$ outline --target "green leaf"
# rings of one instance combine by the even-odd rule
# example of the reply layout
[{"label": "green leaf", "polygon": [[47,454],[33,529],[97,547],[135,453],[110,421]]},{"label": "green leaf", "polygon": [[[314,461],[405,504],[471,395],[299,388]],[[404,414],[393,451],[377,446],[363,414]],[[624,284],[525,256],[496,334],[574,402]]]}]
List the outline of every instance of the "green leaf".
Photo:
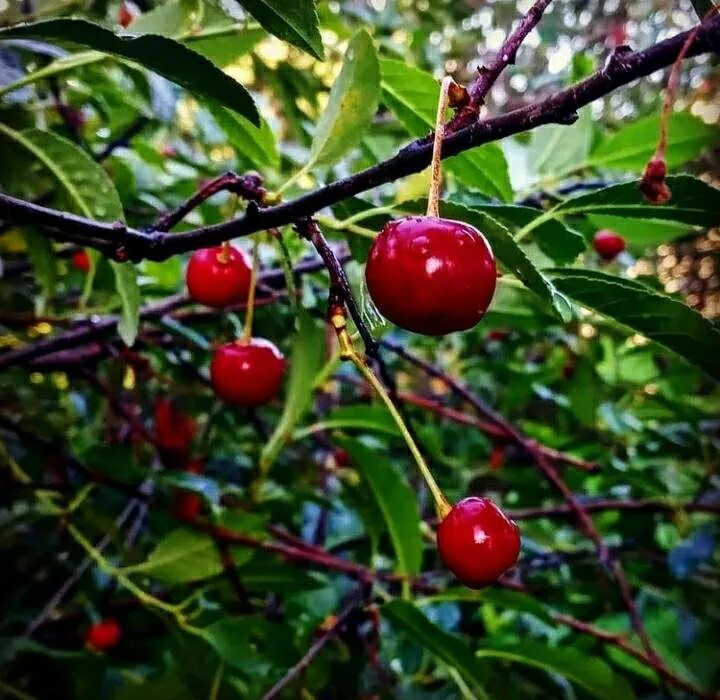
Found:
[{"label": "green leaf", "polygon": [[204,56],[220,67],[224,67],[252,51],[256,44],[268,34],[263,29],[243,28],[231,34],[206,37],[189,37],[182,42],[187,44],[190,48]]},{"label": "green leaf", "polygon": [[310,405],[313,395],[315,378],[322,368],[325,349],[324,328],[313,319],[302,307],[298,316],[298,330],[293,349],[291,360],[287,394],[282,416],[267,444],[263,448],[260,461],[262,471],[268,470],[285,444],[290,438],[295,427]]},{"label": "green leaf", "polygon": [[682,302],[654,291],[634,280],[622,279],[594,270],[546,270],[560,290],[581,304],[611,318],[635,332],[643,335],[677,354],[715,379],[720,381],[720,364],[717,360],[720,355],[720,331],[708,320]]},{"label": "green leaf", "polygon": [[459,637],[448,633],[433,623],[410,602],[395,600],[382,606],[381,611],[384,616],[391,621],[396,628],[403,631],[424,650],[426,650],[445,664],[456,669],[468,683],[474,686],[481,686],[484,675],[483,670],[471,651]]},{"label": "green leaf", "polygon": [[240,154],[249,160],[256,167],[260,169],[269,168],[276,170],[280,167],[280,157],[274,135],[266,120],[261,117],[259,128],[242,116],[227,109],[216,103],[208,102],[207,107],[216,123],[228,138],[229,144]]},{"label": "green leaf", "polygon": [[528,158],[536,173],[543,175],[568,172],[585,162],[590,150],[592,142],[592,130],[593,122],[591,109],[587,107],[580,111],[578,120],[570,126],[556,125],[546,125],[533,130],[530,142]]},{"label": "green leaf", "polygon": [[167,37],[156,35],[118,35],[96,24],[80,19],[59,18],[0,30],[0,38],[31,38],[45,40],[67,41],[123,59],[127,59],[161,75],[195,94],[218,101],[225,106],[238,112],[254,123],[259,124],[259,116],[251,96],[243,86],[221,70],[206,58],[185,45]]},{"label": "green leaf", "polygon": [[111,260],[111,265],[115,275],[116,290],[120,296],[122,303],[121,315],[117,327],[118,333],[125,344],[129,347],[133,345],[137,336],[139,324],[139,311],[142,299],[137,281],[136,267],[128,263],[119,263]]},{"label": "green leaf", "polygon": [[[64,205],[74,212],[87,217],[107,221],[122,221],[124,217],[122,204],[111,180],[105,170],[84,151],[71,142],[53,133],[32,129],[18,132],[0,123],[0,133],[31,153],[34,158],[49,172],[59,185],[59,195]],[[140,293],[137,284],[135,267],[129,263],[111,262],[117,290],[122,303],[121,316],[118,326],[119,335],[127,345],[132,345],[136,337],[139,320]],[[92,282],[92,271],[87,280],[88,290]],[[98,254],[92,253],[96,260]]]},{"label": "green leaf", "polygon": [[[541,250],[556,262],[561,263],[568,263],[574,261],[586,248],[586,243],[583,235],[567,226],[562,222],[556,219],[551,219],[544,222],[533,230],[533,239]],[[535,208],[513,205],[479,205],[472,208],[487,213],[504,224],[509,228],[514,229],[525,226],[538,217],[539,212]]]},{"label": "green leaf", "polygon": [[52,296],[55,290],[58,274],[57,260],[55,254],[52,241],[48,238],[30,229],[25,229],[23,233],[26,242],[28,255],[41,288],[43,297],[43,302]]},{"label": "green leaf", "polygon": [[[496,257],[533,292],[551,306],[560,318],[567,321],[573,316],[569,302],[543,273],[539,271],[516,242],[508,229],[499,221],[481,209],[471,208],[451,202],[443,201],[440,205],[441,216],[465,222],[479,229],[488,240]],[[397,208],[413,213],[425,213],[425,203],[421,200],[413,202],[403,202]]]},{"label": "green leaf", "polygon": [[481,590],[473,590],[463,587],[449,589],[438,594],[416,600],[417,606],[447,602],[475,602],[479,604],[488,603],[504,610],[511,610],[531,614],[547,624],[554,624],[554,620],[547,608],[531,595],[501,588],[488,588]]},{"label": "green leaf", "polygon": [[239,0],[239,4],[247,10],[258,22],[266,30],[277,37],[294,45],[321,60],[324,58],[324,51],[320,34],[318,18],[314,0]]},{"label": "green leaf", "polygon": [[328,166],[333,164],[360,142],[364,133],[370,126],[378,107],[380,91],[380,75],[377,57],[371,36],[364,28],[355,33],[345,54],[341,70],[332,86],[327,105],[317,124],[308,163],[304,169],[308,170],[316,166]]},{"label": "green leaf", "polygon": [[615,673],[610,666],[598,658],[586,655],[572,648],[556,648],[536,642],[526,641],[522,642],[502,644],[498,643],[488,643],[475,653],[477,657],[499,659],[534,667],[564,676],[594,697],[604,700],[611,698],[615,700],[632,700],[635,696],[631,687],[623,677]]},{"label": "green leaf", "polygon": [[283,563],[257,561],[254,557],[251,563],[238,569],[238,573],[244,586],[249,590],[266,591],[274,593],[288,593],[315,590],[327,584],[318,574],[304,571],[294,567],[290,567]]},{"label": "green leaf", "polygon": [[384,519],[397,559],[396,571],[401,574],[415,575],[420,572],[423,548],[417,502],[414,492],[390,460],[377,449],[373,449],[356,440],[348,439],[338,439],[338,444],[348,452],[352,463],[367,483]]},{"label": "green leaf", "polygon": [[135,35],[148,34],[154,34],[170,36],[180,33],[184,30],[189,29],[193,19],[192,14],[197,8],[197,3],[186,0],[171,0],[137,16],[128,28],[129,32]]},{"label": "green leaf", "polygon": [[395,436],[399,435],[398,426],[384,407],[373,405],[358,405],[356,406],[341,406],[332,410],[325,418],[298,431],[295,435],[295,439],[321,431],[341,429],[356,429],[366,431],[382,433]]},{"label": "green leaf", "polygon": [[666,205],[655,205],[645,202],[638,188],[638,181],[615,185],[565,200],[548,213],[547,217],[595,213],[642,219],[656,219],[677,222],[695,226],[716,226],[720,221],[720,190],[711,186],[696,178],[686,175],[669,176],[666,181],[672,191],[672,199]]},{"label": "green leaf", "polygon": [[[169,584],[177,584],[201,580],[215,576],[222,572],[223,568],[216,545],[208,535],[187,529],[179,529],[173,531],[160,540],[144,563],[123,568],[125,574],[140,574],[147,575]],[[234,560],[238,565],[247,562],[253,554],[251,550],[241,549],[234,554]]]},{"label": "green leaf", "polygon": [[[411,66],[404,62],[390,59],[381,59],[380,66],[382,77],[382,100],[413,137],[427,136],[428,131],[434,129],[439,93],[439,84],[432,75]],[[492,142],[448,159],[443,164],[463,184],[505,202],[513,199],[506,160],[502,150],[498,144]]]},{"label": "green leaf", "polygon": [[[599,143],[590,154],[588,161],[591,166],[630,171],[642,171],[655,150],[658,139],[660,124],[660,113],[642,118],[624,126]],[[669,139],[666,154],[666,160],[669,168],[677,167],[699,156],[703,151],[720,141],[720,126],[706,124],[700,119],[687,112],[677,112],[672,114],[669,124]]]}]

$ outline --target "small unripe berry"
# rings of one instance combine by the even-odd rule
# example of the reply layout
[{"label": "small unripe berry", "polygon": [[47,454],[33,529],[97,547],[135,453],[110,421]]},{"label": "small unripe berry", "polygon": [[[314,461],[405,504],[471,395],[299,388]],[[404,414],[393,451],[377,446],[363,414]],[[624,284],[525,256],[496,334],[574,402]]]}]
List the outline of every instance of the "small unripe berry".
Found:
[{"label": "small unripe berry", "polygon": [[114,647],[118,644],[122,636],[122,629],[117,621],[111,618],[107,618],[90,626],[87,631],[85,637],[85,642],[88,647],[97,651],[104,651]]},{"label": "small unripe berry", "polygon": [[610,230],[601,230],[595,233],[593,240],[593,246],[596,252],[605,260],[610,261],[616,258],[618,254],[625,250],[626,246],[625,240],[615,232]]},{"label": "small unripe berry", "polygon": [[187,267],[186,280],[189,294],[193,300],[213,308],[220,308],[247,300],[251,282],[251,263],[244,252],[231,246],[220,246],[198,250],[194,252]]},{"label": "small unripe berry", "polygon": [[265,339],[253,338],[250,342],[236,341],[223,345],[216,350],[211,362],[210,375],[213,388],[217,396],[229,404],[250,407],[266,404],[279,394],[286,367],[286,362],[283,355],[274,344]]},{"label": "small unripe berry", "polygon": [[447,567],[462,583],[471,588],[481,588],[494,582],[516,563],[520,549],[520,537],[517,525],[506,516],[500,508],[487,498],[469,497],[457,503],[439,525],[437,532],[437,543],[440,554]]},{"label": "small unripe berry", "polygon": [[371,298],[381,313],[397,325],[413,332],[436,336],[469,329],[481,319],[490,304],[495,290],[497,270],[492,251],[484,236],[475,228],[465,223],[433,217],[416,216],[390,221],[375,239],[371,247],[366,267],[366,281]]}]

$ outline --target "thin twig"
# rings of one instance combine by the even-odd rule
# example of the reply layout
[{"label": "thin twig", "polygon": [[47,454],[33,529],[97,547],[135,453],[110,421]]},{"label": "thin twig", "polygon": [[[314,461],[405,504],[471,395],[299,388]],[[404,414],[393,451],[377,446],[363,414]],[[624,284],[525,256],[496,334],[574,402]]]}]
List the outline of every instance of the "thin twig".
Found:
[{"label": "thin twig", "polygon": [[361,602],[363,596],[362,591],[352,596],[339,613],[323,631],[321,635],[316,639],[303,656],[273,687],[262,696],[262,700],[273,700],[279,697],[283,690],[301,675],[317,656],[327,643],[335,637]]}]

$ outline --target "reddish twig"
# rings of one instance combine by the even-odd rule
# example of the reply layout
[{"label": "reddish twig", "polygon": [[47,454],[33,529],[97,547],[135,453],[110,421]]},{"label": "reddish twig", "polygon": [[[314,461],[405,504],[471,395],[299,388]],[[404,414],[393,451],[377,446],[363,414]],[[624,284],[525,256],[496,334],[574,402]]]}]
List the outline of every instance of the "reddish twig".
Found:
[{"label": "reddish twig", "polygon": [[183,219],[186,215],[216,194],[222,191],[227,191],[235,194],[249,201],[259,203],[263,201],[266,191],[262,185],[264,180],[256,173],[248,173],[242,176],[229,171],[203,184],[200,189],[179,206],[160,217],[152,227],[154,231],[167,232]]},{"label": "reddish twig", "polygon": [[317,656],[327,643],[335,637],[351,615],[359,606],[363,598],[363,590],[352,596],[339,613],[330,619],[330,624],[325,625],[322,632],[299,661],[266,693],[262,696],[262,700],[273,700],[279,697],[283,690],[301,675]]},{"label": "reddish twig", "polygon": [[[705,513],[720,514],[720,503],[703,503],[699,502],[671,503],[666,501],[650,499],[644,500],[597,500],[583,503],[584,510],[588,513],[611,511],[650,512],[670,512]],[[571,516],[575,513],[569,504],[561,504],[553,506],[511,510],[507,511],[509,516],[517,520]]]},{"label": "reddish twig", "polygon": [[468,90],[470,100],[468,105],[462,108],[446,127],[446,133],[452,133],[467,126],[479,118],[480,110],[489,91],[507,66],[515,63],[518,50],[527,36],[539,22],[552,0],[537,0],[530,9],[520,20],[515,28],[508,37],[494,59],[490,64],[479,69],[479,74]]},{"label": "reddish twig", "polygon": [[656,658],[644,653],[630,642],[627,638],[620,634],[612,633],[568,615],[558,613],[552,616],[555,620],[579,632],[593,637],[606,644],[614,645],[642,663],[651,667],[664,681],[677,688],[705,700],[717,700],[720,696],[718,692],[707,692],[695,686],[674,673],[663,664],[658,662]]}]

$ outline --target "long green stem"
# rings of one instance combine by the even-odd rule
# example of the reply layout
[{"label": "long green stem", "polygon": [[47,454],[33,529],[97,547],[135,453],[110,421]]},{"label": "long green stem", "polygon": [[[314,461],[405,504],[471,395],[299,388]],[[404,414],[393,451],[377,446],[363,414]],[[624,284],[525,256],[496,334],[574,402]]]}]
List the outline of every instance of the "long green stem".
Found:
[{"label": "long green stem", "polygon": [[345,316],[340,313],[333,313],[330,320],[336,331],[340,348],[340,355],[342,359],[349,360],[355,365],[384,403],[393,418],[433,496],[438,516],[442,520],[452,508],[434,478],[422,454],[407,427],[399,411],[378,378],[355,349],[350,335],[347,330]]},{"label": "long green stem", "polygon": [[441,89],[438,103],[431,166],[431,181],[428,199],[427,212],[428,217],[439,217],[439,200],[442,181],[441,170],[441,161],[442,143],[444,135],[444,128],[445,114],[447,110],[449,102],[449,91],[450,87],[454,82],[450,76],[446,76],[441,83]]}]

